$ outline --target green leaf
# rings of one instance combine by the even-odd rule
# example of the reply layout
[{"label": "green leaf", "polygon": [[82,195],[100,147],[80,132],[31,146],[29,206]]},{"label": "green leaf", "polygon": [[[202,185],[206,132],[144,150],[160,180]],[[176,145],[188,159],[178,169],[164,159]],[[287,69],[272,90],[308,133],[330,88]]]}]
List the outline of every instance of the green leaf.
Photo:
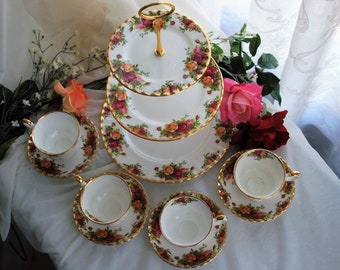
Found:
[{"label": "green leaf", "polygon": [[274,99],[275,100],[277,100],[279,104],[280,105],[281,105],[282,99],[280,95],[280,86],[279,84],[272,90],[271,95]]},{"label": "green leaf", "polygon": [[255,56],[257,52],[257,50],[259,47],[261,43],[261,39],[259,34],[257,34],[250,40],[249,49],[249,50],[252,56]]},{"label": "green leaf", "polygon": [[3,160],[8,150],[12,144],[16,139],[16,137],[15,137],[13,138],[12,138],[8,140],[2,144],[0,146],[0,161]]},{"label": "green leaf", "polygon": [[37,86],[36,82],[35,82],[31,80],[26,80],[21,83],[19,83],[19,84],[15,90],[13,96],[13,100],[16,100],[29,99],[33,93],[38,92],[39,90]]},{"label": "green leaf", "polygon": [[230,67],[231,65],[231,72],[235,74],[245,74],[246,72],[246,70],[243,65],[243,58],[241,56],[238,56],[231,58]]},{"label": "green leaf", "polygon": [[265,96],[272,93],[272,92],[278,85],[280,81],[280,79],[276,77],[273,73],[267,72],[263,72],[257,68],[256,71],[258,76],[257,78],[257,82],[259,85],[263,85],[262,96]]},{"label": "green leaf", "polygon": [[241,55],[242,49],[242,42],[238,40],[234,39],[230,41],[230,53],[232,57],[234,54]]},{"label": "green leaf", "polygon": [[222,48],[217,44],[215,43],[210,44],[212,45],[212,50],[213,54],[222,55],[224,54],[222,53],[224,53]]},{"label": "green leaf", "polygon": [[13,92],[1,84],[0,85],[0,111],[1,115],[0,124],[2,124],[6,119],[5,120],[6,113],[10,107],[13,96]]},{"label": "green leaf", "polygon": [[243,52],[243,64],[246,70],[248,70],[255,66],[254,61],[253,63],[252,59],[247,53]]},{"label": "green leaf", "polygon": [[272,69],[274,69],[278,67],[278,62],[276,58],[271,54],[267,53],[263,53],[259,59],[258,60],[258,65],[263,68]]}]

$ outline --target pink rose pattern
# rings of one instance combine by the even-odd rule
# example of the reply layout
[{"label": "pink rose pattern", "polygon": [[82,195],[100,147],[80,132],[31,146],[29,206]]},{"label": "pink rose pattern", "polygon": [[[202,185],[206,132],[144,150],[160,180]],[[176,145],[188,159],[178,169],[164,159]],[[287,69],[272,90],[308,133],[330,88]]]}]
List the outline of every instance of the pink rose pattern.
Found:
[{"label": "pink rose pattern", "polygon": [[[232,201],[231,194],[223,188],[219,186],[219,192],[222,199],[225,203],[228,203],[231,211],[238,216],[245,219],[258,222],[270,220],[278,216],[284,212],[290,204],[291,196],[294,192],[295,186],[294,182],[286,182],[281,193],[280,201],[275,204],[275,209],[269,210],[269,211],[265,209],[264,205],[253,205],[252,203],[242,204],[243,203],[237,204]],[[236,185],[233,177],[233,173],[234,165],[238,155],[234,155],[229,161],[225,167],[223,171],[223,181],[232,181],[233,185]],[[260,153],[258,153],[257,157],[262,158],[266,158]]]},{"label": "pink rose pattern", "polygon": [[[174,256],[170,250],[162,248],[162,234],[159,223],[159,218],[163,208],[167,200],[166,200],[161,203],[154,209],[150,218],[151,222],[148,229],[150,239],[154,241],[153,243],[153,247],[156,253],[164,260],[178,267],[183,267],[188,268],[201,266],[212,260],[219,252],[223,246],[225,242],[227,234],[227,229],[226,225],[220,225],[216,227],[216,231],[214,235],[215,243],[211,248],[208,248],[206,244],[203,243],[202,245],[196,247],[192,247],[189,251],[184,253],[179,256]],[[215,217],[220,214],[222,214],[222,212],[216,204],[213,201],[206,197],[199,194],[196,194],[197,197],[205,201],[211,209],[213,216]],[[180,198],[179,200],[181,203],[183,198],[186,198],[185,195],[190,195],[189,192],[180,192],[171,196],[169,199],[179,196]]]},{"label": "pink rose pattern", "polygon": [[[135,89],[141,90],[145,87],[151,85],[151,82],[142,78],[148,78],[150,73],[139,69],[138,65],[122,60],[122,54],[117,54],[115,58],[110,60],[111,68],[116,76]],[[195,41],[197,45],[195,47],[192,51],[188,47],[186,50],[187,57],[184,61],[185,66],[184,70],[183,78],[196,78],[203,73],[204,68],[206,68],[207,64],[210,60],[209,57],[210,47],[207,41],[201,41],[197,39]],[[146,20],[137,16],[135,16],[128,21],[129,27],[128,31],[131,32],[136,30],[141,31],[140,36],[144,36],[154,31],[153,24],[153,20]],[[191,31],[201,32],[200,27],[195,22],[184,16],[180,15],[176,15],[179,19],[180,26],[179,27],[182,32]],[[172,87],[168,88],[169,82],[165,82],[163,86],[153,92],[154,95],[165,95],[180,91],[184,88],[184,84],[172,82]],[[120,46],[124,46],[127,42],[124,32],[124,27],[120,27],[122,28],[111,37],[109,48],[112,50]],[[175,26],[176,22],[171,15],[161,18],[164,22],[163,29],[165,29],[169,26]],[[126,66],[131,67],[127,71]],[[154,11],[150,14],[156,15]],[[175,85],[177,88],[173,89]]]}]

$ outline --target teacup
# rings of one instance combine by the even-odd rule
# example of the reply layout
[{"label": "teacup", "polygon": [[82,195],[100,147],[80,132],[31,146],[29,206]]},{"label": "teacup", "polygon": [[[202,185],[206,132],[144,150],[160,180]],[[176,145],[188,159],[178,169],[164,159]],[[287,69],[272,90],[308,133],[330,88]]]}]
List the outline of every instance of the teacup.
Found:
[{"label": "teacup", "polygon": [[177,246],[184,247],[194,246],[202,242],[209,234],[216,220],[226,221],[226,217],[223,215],[218,216],[214,221],[211,210],[207,204],[202,200],[193,196],[185,195],[173,198],[167,202],[164,206],[160,216],[160,228],[163,235],[169,242]]},{"label": "teacup", "polygon": [[101,225],[107,225],[115,223],[122,219],[128,211],[131,205],[132,194],[128,185],[124,179],[114,172],[104,172],[94,176],[87,181],[84,181],[82,177],[78,175],[75,176],[75,180],[79,182],[83,186],[83,190],[80,196],[80,209],[88,219],[94,223]]},{"label": "teacup", "polygon": [[23,119],[24,124],[28,127],[32,129],[32,140],[38,150],[47,155],[52,156],[60,156],[72,151],[77,143],[80,136],[80,126],[78,121],[73,114],[61,111],[52,111],[40,117],[36,123],[34,123],[27,119]]},{"label": "teacup", "polygon": [[240,191],[250,198],[258,200],[263,200],[271,198],[279,193],[284,186],[286,181],[294,181],[301,174],[297,171],[293,171],[283,159],[271,151],[264,149],[252,149],[241,154],[235,162],[233,174],[235,182]]}]

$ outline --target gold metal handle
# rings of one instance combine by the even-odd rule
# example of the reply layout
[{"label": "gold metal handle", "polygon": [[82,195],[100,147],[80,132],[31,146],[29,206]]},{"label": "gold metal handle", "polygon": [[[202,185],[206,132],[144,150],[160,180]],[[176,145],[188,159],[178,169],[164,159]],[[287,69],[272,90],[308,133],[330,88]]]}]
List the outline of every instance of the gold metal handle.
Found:
[{"label": "gold metal handle", "polygon": [[[172,3],[166,2],[157,2],[146,5],[139,10],[138,13],[141,18],[148,20],[153,20],[153,27],[155,31],[157,40],[157,43],[155,51],[154,50],[155,55],[160,56],[164,55],[165,51],[162,45],[161,38],[161,29],[164,27],[165,23],[163,19],[162,18],[169,15],[173,13],[175,9],[175,7]],[[150,7],[154,6],[158,6],[159,5],[165,5],[170,7],[170,10],[161,11],[159,12],[155,15],[149,15],[144,12],[144,11]]]},{"label": "gold metal handle", "polygon": [[34,123],[30,120],[26,118],[23,118],[22,121],[25,126],[32,129],[34,127]]},{"label": "gold metal handle", "polygon": [[83,185],[84,183],[84,182],[83,178],[79,175],[75,175],[74,178],[79,184]]},{"label": "gold metal handle", "polygon": [[294,178],[294,180],[299,176],[300,176],[301,173],[298,171],[292,170],[286,161],[285,161],[281,156],[280,159],[283,164],[285,168],[286,172],[289,176]]}]

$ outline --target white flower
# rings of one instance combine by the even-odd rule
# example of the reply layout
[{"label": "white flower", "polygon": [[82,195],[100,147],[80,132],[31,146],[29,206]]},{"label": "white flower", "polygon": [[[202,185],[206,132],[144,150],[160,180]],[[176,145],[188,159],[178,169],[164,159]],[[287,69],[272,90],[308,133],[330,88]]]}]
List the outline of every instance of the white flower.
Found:
[{"label": "white flower", "polygon": [[23,101],[22,101],[25,106],[31,106],[30,102],[28,101],[30,100],[23,99]]},{"label": "white flower", "polygon": [[32,47],[33,48],[29,48],[29,52],[33,54],[37,53],[38,51],[36,48]]},{"label": "white flower", "polygon": [[46,95],[47,99],[51,99],[53,97],[54,91],[55,90],[49,90]]},{"label": "white flower", "polygon": [[35,92],[35,94],[34,95],[37,100],[40,100],[41,98],[41,94],[39,92]]},{"label": "white flower", "polygon": [[20,127],[20,125],[18,121],[19,120],[14,120],[16,121],[11,121],[12,128],[13,127]]},{"label": "white flower", "polygon": [[235,52],[232,52],[232,56],[235,57],[239,55]]},{"label": "white flower", "polygon": [[62,67],[63,62],[60,57],[58,57],[53,61],[52,65],[55,70],[59,68],[61,65]]}]

